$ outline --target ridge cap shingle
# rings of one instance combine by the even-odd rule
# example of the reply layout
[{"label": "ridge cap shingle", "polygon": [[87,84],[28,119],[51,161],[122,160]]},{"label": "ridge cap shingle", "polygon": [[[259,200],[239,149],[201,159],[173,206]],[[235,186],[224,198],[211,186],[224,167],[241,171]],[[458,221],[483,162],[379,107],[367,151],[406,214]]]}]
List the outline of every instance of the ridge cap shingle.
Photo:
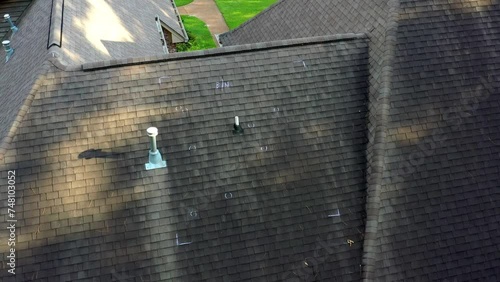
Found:
[{"label": "ridge cap shingle", "polygon": [[61,48],[62,41],[63,23],[64,1],[60,0],[55,0],[57,1],[52,1],[51,6],[52,4],[50,18],[48,41],[47,44],[47,48],[54,46]]},{"label": "ridge cap shingle", "polygon": [[[392,72],[397,42],[398,18],[400,7],[399,0],[388,0],[390,14],[390,18],[386,24],[386,32],[384,41],[386,42],[383,56],[382,79],[380,92],[377,101],[369,103],[375,103],[374,107],[377,125],[368,124],[369,138],[369,143],[372,143],[373,148],[367,163],[366,186],[367,184],[366,203],[366,212],[365,237],[363,241],[363,252],[362,256],[363,274],[363,281],[373,281],[374,279],[377,250],[377,245],[380,202],[380,194],[382,185],[382,178],[385,167],[384,159],[385,151],[387,125],[389,101],[388,101],[391,91]],[[368,168],[372,167],[373,171]]]},{"label": "ridge cap shingle", "polygon": [[238,53],[252,52],[270,49],[275,49],[287,47],[310,45],[329,42],[348,41],[368,38],[366,34],[362,33],[344,33],[346,34],[341,34],[295,39],[291,39],[259,43],[255,43],[223,47],[219,48],[204,50],[182,53],[174,53],[166,55],[161,55],[121,59],[115,59],[82,64],[80,68],[84,71],[113,68],[133,65],[137,65],[171,61],[224,55]]}]

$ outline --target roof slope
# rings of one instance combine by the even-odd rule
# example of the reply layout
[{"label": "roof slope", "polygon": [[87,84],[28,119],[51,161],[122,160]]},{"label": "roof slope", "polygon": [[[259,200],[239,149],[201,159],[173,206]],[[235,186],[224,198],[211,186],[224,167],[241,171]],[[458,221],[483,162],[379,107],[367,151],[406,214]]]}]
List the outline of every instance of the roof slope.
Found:
[{"label": "roof slope", "polygon": [[16,25],[18,24],[25,11],[33,1],[31,0],[5,0],[0,2],[0,16],[2,17],[0,21],[0,40],[3,41],[10,32],[10,24],[3,19],[3,16],[8,13]]},{"label": "roof slope", "polygon": [[[493,204],[498,197],[498,129],[499,56],[495,49],[499,42],[498,16],[500,9],[497,1],[388,1],[385,9],[393,11],[381,19],[381,12],[360,1],[305,1],[283,0],[239,28],[221,36],[223,43],[229,45],[308,36],[347,28],[344,32],[360,31],[360,27],[351,23],[360,22],[368,27],[375,24],[375,28],[365,32],[371,37],[370,52],[370,94],[368,164],[367,224],[364,255],[365,278],[369,280],[390,281],[409,279],[468,281],[476,279],[483,281],[497,281],[499,276],[498,231],[500,209]],[[381,3],[372,3],[375,8]]]},{"label": "roof slope", "polygon": [[394,55],[395,39],[399,6],[399,0],[362,0],[350,1],[336,0],[330,1],[314,0],[310,1],[290,0],[284,0],[277,3],[240,27],[221,36],[223,44],[228,45],[241,44],[274,40],[286,38],[303,38],[316,35],[350,32],[363,32],[370,38],[369,47],[370,60],[368,130],[368,137],[370,141],[367,147],[367,227],[365,231],[364,252],[363,264],[365,277],[369,279],[373,274],[377,252],[375,244],[377,233],[380,185],[385,164],[384,159],[387,116],[389,106],[388,99],[391,94],[392,65]]},{"label": "roof slope", "polygon": [[358,0],[351,1],[335,0],[328,1],[316,0],[303,1],[299,0],[281,0],[268,8],[256,16],[235,29],[220,35],[220,41],[224,46],[263,42],[267,42],[279,40],[336,34],[354,32],[361,32],[368,33],[372,31],[375,22],[380,21],[382,24],[387,18],[388,9],[387,0],[376,0],[372,1]]},{"label": "roof slope", "polygon": [[3,158],[3,150],[11,141],[17,127],[28,109],[39,82],[42,78],[47,66],[44,62],[47,61],[47,40],[50,18],[50,5],[46,5],[45,1],[35,1],[30,7],[19,26],[19,31],[15,33],[12,39],[11,46],[16,51],[7,64],[4,60],[0,65],[0,147],[0,158]]},{"label": "roof slope", "polygon": [[380,281],[412,280],[467,281],[498,281],[500,277],[500,208],[498,204],[500,197],[500,133],[500,57],[497,52],[500,41],[500,5],[491,1],[420,1],[401,1],[401,11],[399,24],[388,124],[386,167],[382,188],[378,235],[378,247],[380,251],[376,267],[376,278]]},{"label": "roof slope", "polygon": [[[6,179],[6,169],[17,169],[18,182],[18,239],[19,279],[28,280],[34,277],[39,281],[62,281],[142,278],[146,281],[244,281],[300,279],[307,281],[318,280],[360,281],[365,183],[366,120],[368,83],[368,43],[363,35],[349,35],[253,45],[153,58],[128,64],[127,60],[83,65],[83,71],[66,72],[53,69],[37,93],[32,106],[4,160],[1,179]],[[158,145],[168,163],[168,169],[144,171],[148,142],[145,131],[150,125],[159,127]],[[246,132],[241,136],[231,134],[234,115],[238,115]],[[2,271],[2,281],[8,281],[6,271]],[[304,268],[305,260],[312,268]],[[6,203],[4,192],[1,202]]]},{"label": "roof slope", "polygon": [[60,54],[63,61],[67,64],[79,64],[88,62],[149,56],[163,54],[161,39],[157,29],[155,18],[157,16],[180,37],[186,37],[176,11],[171,1],[159,0],[144,1],[140,0],[117,1],[66,0],[53,14],[54,17],[62,16],[62,36],[60,49],[56,47],[51,49]]},{"label": "roof slope", "polygon": [[[3,151],[10,142],[21,120],[29,109],[32,98],[49,64],[44,64],[49,56],[59,58],[55,61],[59,67],[64,68],[68,66],[79,67],[82,62],[89,62],[110,59],[130,58],[130,56],[142,57],[149,55],[163,54],[160,36],[157,31],[155,19],[156,15],[164,22],[171,25],[173,29],[182,33],[173,4],[165,1],[149,1],[145,4],[134,1],[88,1],[57,0],[53,1],[35,1],[24,11],[23,21],[17,24],[19,30],[11,39],[11,46],[16,51],[8,63],[0,63],[0,118],[0,158],[3,158]],[[8,1],[1,4],[0,8],[14,4],[24,9],[22,3]]]}]

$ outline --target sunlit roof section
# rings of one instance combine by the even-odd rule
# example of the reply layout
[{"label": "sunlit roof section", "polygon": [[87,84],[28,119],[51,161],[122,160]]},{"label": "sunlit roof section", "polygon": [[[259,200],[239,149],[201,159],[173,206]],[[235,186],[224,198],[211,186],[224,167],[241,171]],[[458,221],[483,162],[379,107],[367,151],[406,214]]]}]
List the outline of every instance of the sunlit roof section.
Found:
[{"label": "sunlit roof section", "polygon": [[155,18],[159,17],[164,24],[175,34],[174,38],[175,42],[184,40],[185,34],[178,20],[176,10],[172,2],[159,0],[147,1],[132,0],[128,1],[72,0],[57,1],[50,16],[57,18],[62,18],[62,30],[58,21],[52,21],[58,23],[51,26],[55,34],[61,33],[60,46],[51,47],[50,50],[58,54],[66,64],[78,64],[106,60],[140,57],[163,54],[163,48],[157,28]]},{"label": "sunlit roof section", "polygon": [[134,42],[134,39],[120,18],[112,7],[106,1],[97,1],[82,1],[84,2],[88,2],[88,8],[82,17],[73,17],[73,26],[82,32],[84,36],[92,46],[89,47],[95,49],[107,55],[111,55],[101,41],[126,42]]}]

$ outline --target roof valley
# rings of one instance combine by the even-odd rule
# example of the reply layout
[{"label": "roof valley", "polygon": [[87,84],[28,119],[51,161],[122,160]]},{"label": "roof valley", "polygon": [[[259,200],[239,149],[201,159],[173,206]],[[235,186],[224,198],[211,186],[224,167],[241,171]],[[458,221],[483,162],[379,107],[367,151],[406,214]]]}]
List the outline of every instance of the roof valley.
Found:
[{"label": "roof valley", "polygon": [[[365,224],[365,235],[363,243],[363,255],[362,259],[363,271],[363,281],[374,281],[377,250],[378,230],[380,203],[380,195],[382,187],[382,180],[385,169],[385,163],[384,159],[386,152],[385,146],[387,134],[387,122],[389,111],[389,97],[391,93],[392,70],[395,55],[396,37],[398,26],[399,0],[389,0],[389,19],[386,27],[384,42],[384,52],[382,56],[382,66],[379,67],[382,71],[379,91],[375,88],[370,87],[369,95],[368,122],[368,134],[369,141],[367,147],[367,158],[366,181],[367,188],[366,195],[366,212],[367,216]],[[374,69],[370,67],[371,73],[370,81],[373,79]]]}]

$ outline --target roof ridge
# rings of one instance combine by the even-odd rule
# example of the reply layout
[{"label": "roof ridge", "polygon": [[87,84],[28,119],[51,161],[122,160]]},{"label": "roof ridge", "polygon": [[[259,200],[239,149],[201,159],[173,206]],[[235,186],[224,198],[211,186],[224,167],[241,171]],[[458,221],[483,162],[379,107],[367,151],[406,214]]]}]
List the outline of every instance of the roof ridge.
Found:
[{"label": "roof ridge", "polygon": [[52,4],[50,16],[49,32],[48,36],[47,49],[53,46],[57,46],[61,49],[62,41],[63,20],[64,10],[64,0],[53,0]]},{"label": "roof ridge", "polygon": [[24,119],[30,108],[36,94],[41,86],[45,80],[48,72],[50,71],[51,65],[50,59],[47,59],[42,65],[39,70],[37,76],[29,93],[26,97],[13,122],[7,134],[4,138],[0,140],[0,160],[4,160],[5,152],[9,147],[15,136],[18,128]]},{"label": "roof ridge", "polygon": [[383,62],[381,78],[382,78],[381,88],[378,96],[374,102],[373,108],[375,112],[373,117],[376,124],[372,124],[373,128],[373,132],[368,132],[369,144],[373,148],[371,156],[367,156],[367,171],[366,178],[367,186],[365,235],[363,242],[363,254],[362,258],[363,272],[363,281],[374,281],[376,251],[377,247],[376,242],[378,234],[378,230],[380,203],[380,196],[383,173],[385,169],[384,157],[386,152],[385,147],[385,141],[387,134],[387,122],[389,110],[389,103],[388,99],[391,93],[391,88],[393,65],[397,37],[398,23],[398,19],[400,8],[400,4],[399,0],[388,0],[389,12],[390,16],[386,25],[386,31],[384,40],[386,46],[383,57]]},{"label": "roof ridge", "polygon": [[169,54],[125,59],[115,59],[82,64],[79,70],[88,71],[98,69],[103,69],[120,67],[134,65],[146,64],[178,60],[191,59],[203,57],[207,57],[238,53],[251,52],[270,49],[276,49],[297,46],[311,45],[328,42],[347,41],[368,38],[366,34],[362,33],[347,33],[345,34],[341,34],[295,39],[282,40],[269,42],[255,43],[217,48],[190,52],[176,53]]}]

